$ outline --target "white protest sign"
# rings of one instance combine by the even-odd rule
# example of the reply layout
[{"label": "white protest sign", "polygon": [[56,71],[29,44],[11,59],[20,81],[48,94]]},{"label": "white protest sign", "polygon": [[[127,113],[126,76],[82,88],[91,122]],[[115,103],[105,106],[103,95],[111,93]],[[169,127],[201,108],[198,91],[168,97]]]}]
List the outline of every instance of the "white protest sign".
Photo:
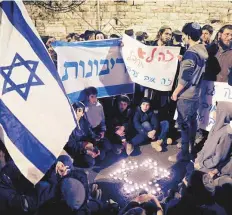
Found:
[{"label": "white protest sign", "polygon": [[199,104],[198,116],[199,128],[201,128],[205,130],[210,131],[213,126],[215,123],[215,118],[214,111],[216,111],[216,102],[224,101],[231,102],[232,102],[232,87],[227,84],[228,83],[219,82],[207,81],[203,81],[201,87],[200,106]]},{"label": "white protest sign", "polygon": [[83,89],[92,86],[96,87],[98,91],[98,97],[106,97],[126,93],[126,94],[134,92],[134,84],[131,80],[126,70],[120,51],[120,40],[116,39],[111,40],[104,40],[70,43],[58,41],[53,44],[58,57],[58,71],[61,78],[67,94],[71,102],[84,99]]},{"label": "white protest sign", "polygon": [[124,35],[122,40],[123,44],[122,51],[122,55],[128,72],[131,78],[134,82],[147,87],[161,91],[171,91],[177,68],[178,56],[180,51],[180,47],[156,46],[157,47],[151,46],[147,46],[138,41],[137,41],[126,35]]}]

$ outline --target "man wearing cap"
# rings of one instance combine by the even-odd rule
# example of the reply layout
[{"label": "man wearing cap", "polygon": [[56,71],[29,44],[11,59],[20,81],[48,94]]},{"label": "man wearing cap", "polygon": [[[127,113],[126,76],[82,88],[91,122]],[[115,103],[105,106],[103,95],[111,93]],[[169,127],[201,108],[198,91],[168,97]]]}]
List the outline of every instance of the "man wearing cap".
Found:
[{"label": "man wearing cap", "polygon": [[125,34],[133,38],[134,38],[134,30],[132,29],[127,29],[126,31],[125,29]]},{"label": "man wearing cap", "polygon": [[205,63],[208,57],[207,51],[204,45],[198,42],[202,33],[200,25],[194,22],[185,24],[182,30],[183,34],[183,41],[190,46],[184,55],[180,67],[180,73],[178,79],[178,84],[172,95],[172,100],[177,102],[177,106],[178,116],[177,120],[179,127],[181,130],[181,135],[182,147],[179,153],[169,157],[169,161],[176,162],[182,160],[190,160],[189,147],[191,148],[190,152],[192,156],[193,151],[193,147],[195,142],[195,138],[197,129],[197,113],[199,106],[199,99],[200,95],[201,83],[202,78],[205,71]]},{"label": "man wearing cap", "polygon": [[135,36],[136,34],[136,40],[140,41],[141,43],[145,44],[145,36],[144,32],[140,31],[136,32]]}]

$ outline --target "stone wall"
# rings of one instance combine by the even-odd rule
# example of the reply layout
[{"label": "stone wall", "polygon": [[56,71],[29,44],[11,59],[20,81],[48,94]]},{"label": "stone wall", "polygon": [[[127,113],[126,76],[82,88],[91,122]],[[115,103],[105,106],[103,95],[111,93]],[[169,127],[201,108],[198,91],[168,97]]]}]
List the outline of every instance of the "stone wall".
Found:
[{"label": "stone wall", "polygon": [[[122,34],[126,28],[133,27],[137,31],[141,30],[148,32],[151,38],[155,37],[156,33],[160,26],[165,25],[169,25],[174,29],[181,29],[186,22],[193,21],[199,22],[201,24],[212,24],[217,29],[227,23],[232,23],[232,1],[226,0],[217,1],[215,0],[130,0],[124,1],[104,0],[100,0],[100,17],[98,20],[97,0],[87,0],[84,3],[68,12],[53,12],[50,10],[40,6],[34,5],[26,5],[29,13],[41,35],[52,35],[58,38],[64,38],[69,33],[74,32],[81,33],[88,29],[98,29],[99,25],[101,30],[107,34],[115,33]],[[101,23],[97,23],[99,19]]]}]

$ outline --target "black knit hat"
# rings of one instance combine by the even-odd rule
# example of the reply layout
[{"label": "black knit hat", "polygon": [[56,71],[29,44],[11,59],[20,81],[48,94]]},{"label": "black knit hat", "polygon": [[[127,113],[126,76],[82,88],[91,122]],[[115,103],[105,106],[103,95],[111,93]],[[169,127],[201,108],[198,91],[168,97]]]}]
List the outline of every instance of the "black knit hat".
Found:
[{"label": "black knit hat", "polygon": [[75,111],[75,113],[78,108],[82,108],[84,113],[85,109],[85,105],[80,101],[77,101],[79,102],[76,102],[72,105]]},{"label": "black knit hat", "polygon": [[194,22],[190,22],[192,23],[186,23],[183,28],[182,31],[182,32],[191,37],[192,40],[197,41],[199,40],[201,35],[202,35],[202,31],[201,27],[198,23]]},{"label": "black knit hat", "polygon": [[140,103],[140,105],[143,103],[147,103],[151,104],[151,100],[149,98],[145,97],[143,98],[142,99]]},{"label": "black knit hat", "polygon": [[122,101],[128,103],[126,104],[130,105],[130,98],[126,95],[125,94],[123,95],[118,96],[117,101],[120,102]]}]

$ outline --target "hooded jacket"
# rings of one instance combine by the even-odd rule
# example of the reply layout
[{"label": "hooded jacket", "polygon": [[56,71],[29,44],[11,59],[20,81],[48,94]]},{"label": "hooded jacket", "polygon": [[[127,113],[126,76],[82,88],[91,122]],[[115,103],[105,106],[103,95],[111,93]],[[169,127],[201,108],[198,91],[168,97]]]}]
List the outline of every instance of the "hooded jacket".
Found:
[{"label": "hooded jacket", "polygon": [[184,86],[184,89],[178,94],[179,98],[191,100],[198,100],[200,95],[200,85],[203,75],[205,71],[205,63],[208,57],[208,54],[206,49],[204,45],[200,44],[196,44],[188,49],[185,53],[183,57],[183,59],[180,65],[180,71],[178,79],[178,83]]},{"label": "hooded jacket", "polygon": [[64,148],[64,149],[71,157],[75,159],[75,157],[79,155],[79,154],[83,154],[84,152],[85,143],[89,141],[95,141],[93,140],[97,137],[94,132],[93,132],[89,123],[85,117],[82,117],[79,122],[79,124],[72,132],[67,143]]},{"label": "hooded jacket", "polygon": [[156,130],[156,133],[158,133],[159,127],[159,122],[155,113],[150,108],[147,112],[143,112],[140,107],[138,107],[133,118],[133,123],[134,127],[138,133],[146,135],[149,133],[143,128],[142,123],[147,122],[149,122],[154,130]]},{"label": "hooded jacket", "polygon": [[209,170],[213,168],[217,168],[219,164],[223,162],[228,159],[229,154],[230,156],[232,137],[232,129],[229,124],[232,119],[232,103],[228,102],[219,102],[217,106],[216,117],[216,122],[214,126],[211,130],[205,143],[203,148],[198,154],[196,159],[196,163],[200,163],[199,164],[201,168],[205,168]]},{"label": "hooded jacket", "polygon": [[56,194],[57,188],[56,184],[47,184],[47,186],[40,186],[41,181],[35,186],[24,177],[19,170],[13,161],[9,161],[0,172],[0,215],[13,214],[17,214],[17,215],[33,213],[38,207],[47,201],[53,199]]},{"label": "hooded jacket", "polygon": [[118,107],[118,105],[114,110],[111,117],[111,120],[109,120],[109,123],[108,127],[110,132],[113,133],[114,133],[117,126],[124,126],[127,132],[130,127],[132,123],[133,115],[133,111],[128,106],[127,109],[125,111],[121,112],[120,111]]}]

